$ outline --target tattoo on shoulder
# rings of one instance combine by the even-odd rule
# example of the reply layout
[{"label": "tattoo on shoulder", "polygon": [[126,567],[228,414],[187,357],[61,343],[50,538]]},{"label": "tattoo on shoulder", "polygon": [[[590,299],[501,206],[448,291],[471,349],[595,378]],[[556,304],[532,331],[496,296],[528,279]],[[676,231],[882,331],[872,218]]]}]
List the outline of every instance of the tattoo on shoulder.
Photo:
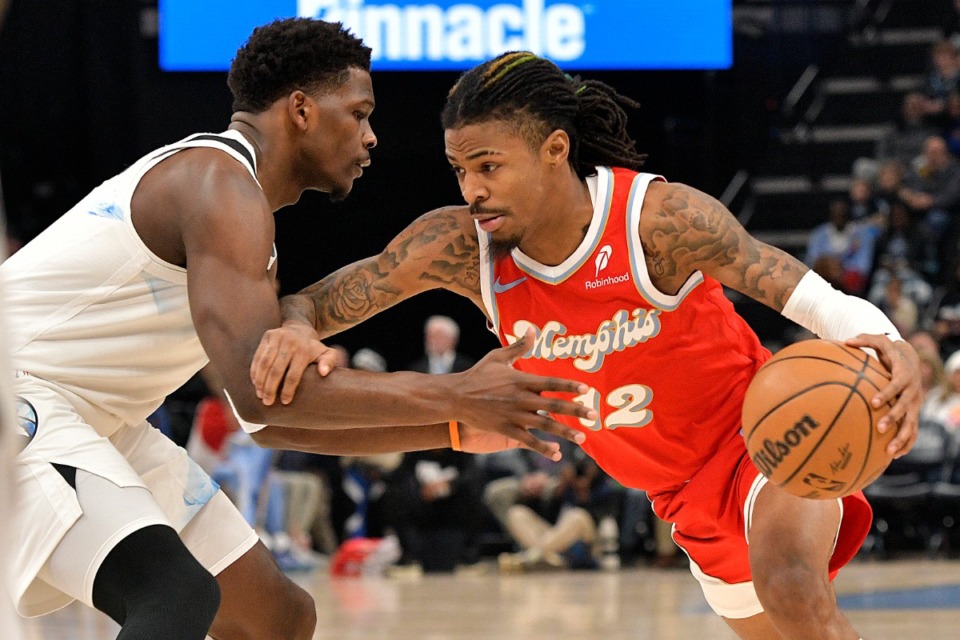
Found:
[{"label": "tattoo on shoulder", "polygon": [[698,269],[723,272],[724,284],[781,310],[793,288],[788,282],[798,280],[804,268],[798,260],[781,250],[758,241],[750,236],[730,212],[719,202],[713,198],[683,185],[676,185],[665,196],[661,206],[648,230],[642,247],[652,261],[656,270],[660,261],[665,262],[664,270],[689,272]]}]

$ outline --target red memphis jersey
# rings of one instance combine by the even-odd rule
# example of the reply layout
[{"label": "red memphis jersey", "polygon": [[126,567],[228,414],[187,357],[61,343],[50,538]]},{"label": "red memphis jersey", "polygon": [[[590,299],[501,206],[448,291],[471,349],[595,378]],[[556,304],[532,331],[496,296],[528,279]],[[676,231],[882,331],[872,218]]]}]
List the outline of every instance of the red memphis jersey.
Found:
[{"label": "red memphis jersey", "polygon": [[577,401],[595,409],[600,417],[594,422],[562,415],[558,418],[587,434],[583,448],[610,475],[626,486],[652,491],[676,489],[691,478],[726,443],[740,435],[741,407],[746,388],[758,368],[770,355],[724,295],[721,284],[696,271],[674,296],[655,290],[648,275],[638,232],[643,199],[650,181],[660,177],[621,169],[598,167],[598,176],[587,181],[595,204],[592,222],[580,247],[559,266],[544,266],[515,249],[510,256],[490,264],[487,234],[479,230],[481,258],[481,291],[491,324],[503,344],[511,343],[532,325],[538,337],[530,350],[516,365],[519,370],[578,380],[591,386]]}]

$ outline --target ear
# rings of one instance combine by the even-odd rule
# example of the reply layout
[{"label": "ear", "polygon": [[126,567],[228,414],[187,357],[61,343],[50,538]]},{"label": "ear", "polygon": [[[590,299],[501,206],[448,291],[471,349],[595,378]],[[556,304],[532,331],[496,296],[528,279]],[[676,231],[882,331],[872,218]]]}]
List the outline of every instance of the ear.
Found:
[{"label": "ear", "polygon": [[295,128],[302,131],[306,130],[310,112],[312,109],[313,103],[310,97],[300,90],[295,90],[288,95],[287,100],[287,109],[288,115]]},{"label": "ear", "polygon": [[570,150],[570,140],[568,134],[560,128],[550,133],[541,145],[540,152],[541,159],[548,164],[555,166],[563,166],[567,161]]}]

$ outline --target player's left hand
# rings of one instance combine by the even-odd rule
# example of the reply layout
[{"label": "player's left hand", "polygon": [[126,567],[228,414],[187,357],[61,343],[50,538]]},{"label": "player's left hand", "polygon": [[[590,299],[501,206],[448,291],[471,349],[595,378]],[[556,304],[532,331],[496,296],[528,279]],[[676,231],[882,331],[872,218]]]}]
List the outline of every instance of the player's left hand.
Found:
[{"label": "player's left hand", "polygon": [[[518,440],[513,439],[496,432],[483,430],[472,427],[464,423],[459,423],[461,446],[462,451],[476,454],[497,452],[517,448],[530,448]],[[550,454],[544,454],[552,460],[552,456],[560,451],[560,445],[556,443],[546,443],[550,448]]]},{"label": "player's left hand", "polygon": [[879,420],[877,427],[882,434],[899,423],[898,431],[886,450],[896,458],[902,457],[911,449],[916,440],[919,426],[919,413],[923,398],[919,358],[914,348],[904,340],[892,341],[886,335],[862,334],[845,342],[848,346],[874,349],[880,361],[891,374],[891,381],[870,400],[874,408],[879,408],[895,400],[889,412]]},{"label": "player's left hand", "polygon": [[265,405],[272,405],[276,398],[278,386],[283,383],[280,396],[282,404],[287,405],[293,400],[304,371],[316,362],[318,373],[323,377],[330,373],[337,365],[339,357],[338,353],[321,342],[318,333],[310,326],[298,323],[289,323],[279,328],[270,330],[265,333],[252,360],[250,375],[258,396]]}]

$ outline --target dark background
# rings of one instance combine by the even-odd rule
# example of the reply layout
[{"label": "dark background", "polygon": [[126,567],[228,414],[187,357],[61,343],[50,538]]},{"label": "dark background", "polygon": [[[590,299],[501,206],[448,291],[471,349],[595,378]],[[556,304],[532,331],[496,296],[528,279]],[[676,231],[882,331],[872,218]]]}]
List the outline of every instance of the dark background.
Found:
[{"label": "dark background", "polygon": [[[157,68],[156,1],[13,0],[0,37],[0,165],[10,231],[28,241],[102,180],[112,176],[150,150],[198,131],[222,131],[229,122],[231,100],[223,73],[164,73]],[[576,71],[584,76],[605,81],[644,105],[631,116],[630,128],[641,150],[649,154],[647,170],[719,195],[739,168],[751,168],[763,155],[770,128],[777,124],[780,103],[806,64],[827,56],[849,2],[736,2],[734,68],[722,71]],[[439,115],[445,94],[459,74],[442,72],[381,72],[372,74],[378,105],[371,121],[379,140],[372,164],[345,203],[331,205],[322,194],[307,193],[299,204],[277,212],[281,294],[295,291],[345,264],[376,252],[418,215],[437,206],[461,202],[458,190],[444,158]],[[459,321],[463,331],[461,350],[478,357],[497,344],[484,327],[482,315],[463,299],[443,292],[418,297],[333,340],[353,351],[366,345],[384,354],[391,369],[403,368],[422,352],[422,322],[430,315],[443,312]]]}]

